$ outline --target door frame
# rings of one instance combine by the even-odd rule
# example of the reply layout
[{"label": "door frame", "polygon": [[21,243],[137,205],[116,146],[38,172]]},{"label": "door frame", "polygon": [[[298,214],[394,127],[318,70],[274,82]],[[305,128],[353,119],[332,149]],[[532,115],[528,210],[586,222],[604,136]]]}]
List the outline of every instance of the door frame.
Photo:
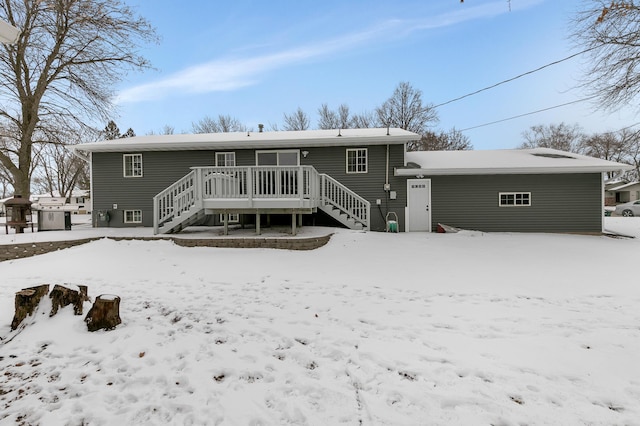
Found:
[{"label": "door frame", "polygon": [[411,219],[411,209],[415,200],[412,200],[411,184],[415,184],[416,182],[425,183],[428,189],[428,208],[427,212],[428,220],[428,230],[424,231],[416,231],[419,232],[432,232],[432,194],[431,179],[417,178],[407,179],[407,205],[405,215],[406,222],[405,226],[406,232],[411,232],[414,230],[410,229]]}]

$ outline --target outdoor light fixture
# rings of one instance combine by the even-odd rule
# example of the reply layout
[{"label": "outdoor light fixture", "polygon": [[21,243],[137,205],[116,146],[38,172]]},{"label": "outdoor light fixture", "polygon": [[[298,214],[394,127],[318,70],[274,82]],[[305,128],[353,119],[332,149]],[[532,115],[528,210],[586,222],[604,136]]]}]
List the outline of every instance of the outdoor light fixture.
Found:
[{"label": "outdoor light fixture", "polygon": [[16,42],[20,33],[20,30],[16,28],[4,21],[0,19],[0,43],[5,44],[11,44]]},{"label": "outdoor light fixture", "polygon": [[303,151],[302,150],[302,154],[305,159],[309,153],[309,151],[305,151],[307,150]]}]

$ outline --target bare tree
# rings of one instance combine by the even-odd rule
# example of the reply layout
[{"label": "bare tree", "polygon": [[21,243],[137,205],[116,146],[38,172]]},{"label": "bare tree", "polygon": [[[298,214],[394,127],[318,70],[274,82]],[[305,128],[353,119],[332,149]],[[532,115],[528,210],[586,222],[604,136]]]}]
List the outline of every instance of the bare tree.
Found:
[{"label": "bare tree", "polygon": [[306,113],[299,107],[298,107],[296,111],[290,115],[284,113],[284,130],[289,131],[300,131],[309,129],[309,119]]},{"label": "bare tree", "polygon": [[527,130],[521,134],[525,140],[520,146],[520,148],[530,148],[543,147],[572,152],[580,152],[582,146],[581,141],[584,136],[580,127],[575,123],[572,127],[563,122],[559,124],[543,125],[532,126]]},{"label": "bare tree", "polygon": [[346,129],[352,127],[352,121],[348,105],[342,104],[339,106],[337,111],[331,110],[325,102],[318,110],[319,119],[318,124],[318,129]]},{"label": "bare tree", "polygon": [[[640,176],[640,131],[633,131],[628,128],[622,130],[587,136],[582,140],[582,152],[588,155],[595,157],[618,162],[626,163],[634,165],[634,169],[625,173],[625,176],[630,179],[637,180]],[[607,177],[614,177],[615,172],[609,172]]]},{"label": "bare tree", "polygon": [[370,128],[379,127],[380,125],[377,114],[374,112],[368,112],[366,111],[360,114],[356,114],[351,117],[351,123],[353,128]]},{"label": "bare tree", "polygon": [[585,8],[577,13],[572,23],[573,29],[572,38],[578,46],[587,51],[590,58],[583,80],[583,84],[593,96],[597,97],[599,106],[614,110],[633,103],[640,92],[640,6],[633,1],[590,0],[583,2]]},{"label": "bare tree", "polygon": [[53,196],[57,193],[59,196],[69,200],[73,190],[77,188],[88,189],[89,176],[87,163],[74,155],[66,146],[50,144],[45,147],[42,160],[37,170],[34,174],[33,184],[43,193],[49,193]]},{"label": "bare tree", "polygon": [[473,146],[467,136],[453,127],[451,130],[447,132],[441,131],[437,133],[433,131],[427,131],[419,141],[411,142],[407,144],[407,150],[412,151],[441,151],[464,150],[472,150]]},{"label": "bare tree", "polygon": [[191,124],[193,133],[211,133],[234,132],[239,132],[246,131],[246,127],[236,118],[232,117],[229,115],[219,115],[215,119],[209,116],[205,116],[197,122]]},{"label": "bare tree", "polygon": [[97,119],[106,121],[110,109],[113,88],[126,71],[149,68],[149,62],[139,55],[141,43],[156,40],[154,29],[120,0],[0,0],[0,17],[21,30],[17,43],[0,47],[0,98],[4,100],[0,106],[0,128],[12,130],[1,137],[10,140],[15,152],[0,149],[0,162],[10,175],[15,191],[27,198],[30,194],[30,189],[34,143],[46,143],[47,129],[72,129],[88,126]]},{"label": "bare tree", "polygon": [[376,110],[379,122],[387,127],[396,127],[417,133],[421,135],[425,133],[430,126],[437,123],[439,120],[437,112],[432,104],[424,105],[422,99],[422,92],[414,88],[409,82],[401,82],[395,89],[393,95],[380,106]]}]

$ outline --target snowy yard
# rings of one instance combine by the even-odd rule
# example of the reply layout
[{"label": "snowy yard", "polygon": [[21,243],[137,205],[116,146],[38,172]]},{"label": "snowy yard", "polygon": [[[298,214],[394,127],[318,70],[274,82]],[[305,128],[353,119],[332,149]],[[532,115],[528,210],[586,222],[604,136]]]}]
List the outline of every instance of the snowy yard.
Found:
[{"label": "snowy yard", "polygon": [[[99,241],[46,255],[0,263],[0,424],[81,425],[185,424],[190,425],[525,425],[640,425],[640,282],[638,275],[640,240],[600,236],[463,232],[456,234],[393,234],[337,230],[328,245],[313,251],[302,252],[262,249],[181,248],[168,241]],[[122,324],[112,331],[88,333],[84,322],[67,307],[50,319],[47,298],[24,331],[10,332],[15,292],[28,286],[58,283],[87,284],[91,298],[104,293],[120,295]],[[95,230],[1,236],[0,244],[50,238],[84,237]],[[608,229],[640,237],[640,218],[605,218]],[[320,231],[305,227],[302,234]]]}]

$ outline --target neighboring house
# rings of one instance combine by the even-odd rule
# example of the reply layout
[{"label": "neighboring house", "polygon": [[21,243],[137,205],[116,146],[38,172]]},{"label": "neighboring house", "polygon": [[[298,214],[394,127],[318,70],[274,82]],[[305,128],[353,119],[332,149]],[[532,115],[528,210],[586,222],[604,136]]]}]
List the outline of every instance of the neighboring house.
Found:
[{"label": "neighboring house", "polygon": [[603,220],[603,172],[630,168],[623,164],[547,149],[484,151],[406,152],[406,143],[420,136],[400,129],[364,129],[200,134],[190,135],[154,135],[75,145],[74,152],[91,164],[94,226],[153,226],[156,233],[177,232],[187,226],[203,222],[220,223],[231,216],[245,224],[254,224],[259,232],[261,220],[280,217],[292,222],[341,224],[353,229],[385,230],[390,213],[397,214],[399,231],[431,231],[440,223],[463,228],[490,231],[561,232],[601,232]]},{"label": "neighboring house", "polygon": [[625,183],[614,186],[608,189],[607,192],[611,193],[614,200],[614,204],[618,204],[633,201],[640,200],[640,182],[628,182],[630,183]]},{"label": "neighboring house", "polygon": [[627,184],[629,181],[621,177],[618,177],[610,179],[604,181],[604,194],[605,206],[614,206],[616,203],[616,196],[615,192],[612,192],[611,189]]},{"label": "neighboring house", "polygon": [[55,191],[46,194],[32,195],[31,199],[34,204],[34,209],[37,210],[39,205],[45,205],[49,206],[54,205],[64,206],[65,210],[73,212],[75,214],[90,214],[92,210],[90,194],[90,190],[73,190],[68,202],[67,202],[65,198],[61,197],[59,192]]}]

